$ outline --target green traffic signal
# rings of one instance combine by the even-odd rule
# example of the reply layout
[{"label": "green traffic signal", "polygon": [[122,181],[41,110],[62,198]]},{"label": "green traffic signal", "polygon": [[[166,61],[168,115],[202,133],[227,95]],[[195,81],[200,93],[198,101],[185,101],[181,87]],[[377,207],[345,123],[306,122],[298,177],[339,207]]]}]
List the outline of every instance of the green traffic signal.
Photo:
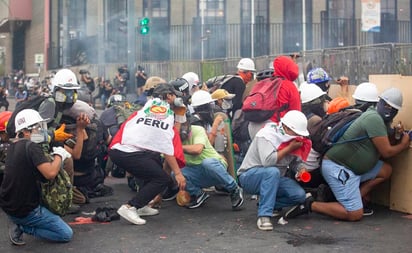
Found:
[{"label": "green traffic signal", "polygon": [[149,25],[150,19],[146,17],[139,20],[141,21],[139,21],[140,27],[140,34],[144,35],[149,33],[149,28],[148,23]]},{"label": "green traffic signal", "polygon": [[140,33],[144,35],[147,34],[148,34],[149,30],[149,27],[145,26],[143,26],[142,28],[141,26]]},{"label": "green traffic signal", "polygon": [[149,18],[146,17],[140,20],[140,24],[141,26],[145,26],[148,25],[149,21],[150,21]]}]

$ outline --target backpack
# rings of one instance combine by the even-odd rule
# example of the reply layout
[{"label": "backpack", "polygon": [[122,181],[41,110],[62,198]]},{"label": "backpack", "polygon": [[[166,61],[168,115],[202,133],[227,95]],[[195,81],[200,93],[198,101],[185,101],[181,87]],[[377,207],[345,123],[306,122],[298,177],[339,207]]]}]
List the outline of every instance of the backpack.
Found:
[{"label": "backpack", "polygon": [[[57,215],[64,216],[68,210],[71,205],[73,197],[73,186],[71,182],[70,177],[67,172],[63,168],[63,163],[56,177],[52,180],[48,180],[45,182],[40,181],[39,183],[41,190],[41,199],[44,206],[49,210]],[[26,141],[25,147],[26,151],[26,156],[29,161],[28,150],[30,141]]]},{"label": "backpack", "polygon": [[287,104],[283,104],[280,108],[276,105],[279,91],[283,79],[278,77],[274,77],[272,78],[267,78],[256,83],[252,89],[250,93],[245,99],[243,103],[242,110],[244,113],[245,120],[256,122],[263,122],[271,118],[275,112],[280,120],[280,112],[285,111],[290,106]]},{"label": "backpack", "polygon": [[223,85],[233,78],[240,78],[240,77],[236,75],[232,75],[228,74],[229,75],[224,75],[216,76],[211,78],[206,81],[206,84],[209,90],[209,93],[213,93],[215,90],[220,89],[221,89]]},{"label": "backpack", "polygon": [[368,138],[368,136],[363,136],[356,138],[348,140],[340,141],[339,140],[350,126],[363,112],[356,110],[344,110],[332,114],[326,115],[322,120],[315,124],[313,128],[309,130],[310,136],[312,143],[312,148],[323,156],[333,145],[346,143],[348,142],[357,141]]},{"label": "backpack", "polygon": [[12,138],[15,136],[15,118],[18,113],[24,109],[33,109],[37,111],[44,100],[48,99],[48,97],[39,95],[32,97],[27,100],[22,102],[17,105],[11,116],[9,120],[6,128],[6,132],[7,132],[9,137]]}]

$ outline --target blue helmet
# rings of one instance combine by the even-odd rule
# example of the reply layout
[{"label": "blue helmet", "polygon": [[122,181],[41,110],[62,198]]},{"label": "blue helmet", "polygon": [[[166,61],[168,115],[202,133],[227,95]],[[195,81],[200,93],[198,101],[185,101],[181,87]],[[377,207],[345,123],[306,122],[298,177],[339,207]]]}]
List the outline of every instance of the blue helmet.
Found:
[{"label": "blue helmet", "polygon": [[326,71],[322,68],[315,68],[311,70],[310,70],[308,74],[307,75],[307,82],[309,83],[313,83],[315,84],[325,82],[331,80],[331,79]]}]

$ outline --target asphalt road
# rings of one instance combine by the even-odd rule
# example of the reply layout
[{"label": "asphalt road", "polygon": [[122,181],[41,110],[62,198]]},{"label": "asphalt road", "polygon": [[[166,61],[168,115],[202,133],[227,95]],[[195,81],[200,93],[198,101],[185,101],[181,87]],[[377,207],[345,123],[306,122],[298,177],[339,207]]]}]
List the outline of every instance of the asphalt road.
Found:
[{"label": "asphalt road", "polygon": [[[412,217],[405,214],[391,211],[386,207],[374,206],[375,214],[358,222],[343,222],[312,213],[289,221],[288,225],[278,225],[273,218],[274,230],[267,232],[258,230],[256,224],[256,202],[247,195],[243,209],[235,212],[231,210],[229,196],[222,196],[211,193],[211,198],[200,208],[192,210],[177,206],[175,201],[163,202],[158,216],[146,217],[147,225],[135,226],[122,219],[108,223],[100,223],[71,225],[74,231],[74,237],[71,242],[64,244],[52,243],[34,238],[28,235],[24,235],[24,240],[28,243],[21,247],[11,246],[8,237],[8,221],[6,215],[0,211],[0,252],[30,252],[53,253],[58,252],[95,253],[162,252],[332,252],[412,252],[410,244],[412,228]],[[91,203],[82,206],[81,211],[88,213],[94,211],[98,207],[118,207],[132,197],[134,193],[126,186],[126,180],[108,177],[105,183],[115,188],[112,196],[91,199]],[[64,221],[71,222],[78,216],[88,217],[81,213],[77,215],[68,215],[64,217]]]}]

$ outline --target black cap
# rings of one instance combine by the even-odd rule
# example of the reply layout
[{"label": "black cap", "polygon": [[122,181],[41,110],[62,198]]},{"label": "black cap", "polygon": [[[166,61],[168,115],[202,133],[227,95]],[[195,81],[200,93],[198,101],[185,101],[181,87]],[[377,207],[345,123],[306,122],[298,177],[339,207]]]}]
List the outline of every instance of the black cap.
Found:
[{"label": "black cap", "polygon": [[152,95],[154,97],[156,97],[165,94],[171,94],[169,93],[175,94],[175,95],[180,97],[183,95],[182,92],[179,91],[175,89],[173,85],[166,83],[161,83],[153,90]]}]

